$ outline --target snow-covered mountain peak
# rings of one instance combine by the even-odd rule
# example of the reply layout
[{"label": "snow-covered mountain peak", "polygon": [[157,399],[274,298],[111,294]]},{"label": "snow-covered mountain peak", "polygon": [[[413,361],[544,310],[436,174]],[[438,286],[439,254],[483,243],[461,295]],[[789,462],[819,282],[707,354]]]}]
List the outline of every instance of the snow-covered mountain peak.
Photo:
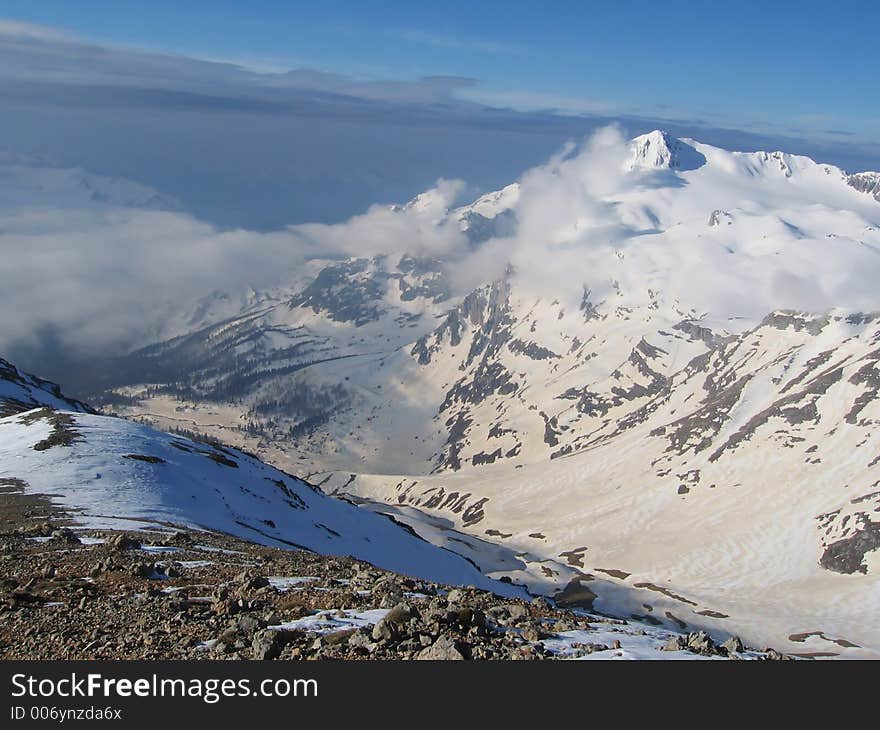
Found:
[{"label": "snow-covered mountain peak", "polygon": [[684,170],[696,169],[705,164],[705,157],[686,141],[672,137],[667,132],[660,130],[655,130],[646,134],[635,137],[630,144],[631,156],[626,165],[626,169],[661,169]]},{"label": "snow-covered mountain peak", "polygon": [[457,209],[456,213],[461,217],[467,213],[476,213],[488,219],[493,219],[503,212],[512,209],[517,203],[520,196],[520,183],[512,183],[498,190],[481,195],[472,203]]},{"label": "snow-covered mountain peak", "polygon": [[430,190],[419,194],[402,206],[395,208],[398,210],[432,213],[442,213],[446,212],[446,201],[442,195],[436,190]]},{"label": "snow-covered mountain peak", "polygon": [[243,309],[178,338],[144,348],[113,367],[118,400],[132,416],[148,413],[157,425],[207,431],[317,482],[325,492],[361,499],[495,573],[551,595],[581,580],[610,612],[643,614],[667,624],[734,630],[755,641],[818,652],[880,651],[880,622],[864,618],[877,607],[880,543],[876,517],[880,471],[880,323],[875,285],[880,272],[880,174],[848,175],[836,167],[782,152],[731,151],[658,131],[627,141],[612,132],[560,154],[513,184],[456,208],[453,188],[433,190],[394,211],[416,218],[405,246],[437,226],[453,233],[456,247],[420,256],[389,247],[385,255],[310,262],[300,281],[267,293],[258,308]]}]

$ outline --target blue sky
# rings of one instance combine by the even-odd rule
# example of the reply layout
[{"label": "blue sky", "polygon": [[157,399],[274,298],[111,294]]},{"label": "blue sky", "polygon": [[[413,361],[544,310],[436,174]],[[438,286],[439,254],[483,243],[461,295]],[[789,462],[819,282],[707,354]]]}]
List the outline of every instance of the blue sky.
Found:
[{"label": "blue sky", "polygon": [[876,92],[876,52],[880,5],[869,2],[767,2],[494,2],[332,2],[314,3],[216,0],[201,3],[113,0],[2,0],[0,16],[63,28],[92,41],[237,62],[265,69],[310,68],[371,80],[412,79],[437,74],[477,79],[477,85],[457,90],[457,96],[504,107],[607,114],[634,114],[687,120],[764,132],[799,133],[880,141],[880,96]]}]

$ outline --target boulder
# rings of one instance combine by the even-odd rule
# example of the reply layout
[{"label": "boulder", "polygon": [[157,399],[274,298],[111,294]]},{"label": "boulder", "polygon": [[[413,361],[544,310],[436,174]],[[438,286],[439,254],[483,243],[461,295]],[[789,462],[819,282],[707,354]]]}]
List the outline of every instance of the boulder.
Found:
[{"label": "boulder", "polygon": [[415,657],[418,660],[441,660],[446,661],[450,660],[457,661],[466,659],[462,650],[464,647],[456,642],[453,638],[447,635],[441,635],[432,645],[418,652]]},{"label": "boulder", "polygon": [[107,544],[112,550],[121,551],[140,549],[141,545],[140,541],[130,536],[123,533],[119,533],[110,538]]},{"label": "boulder", "polygon": [[284,646],[296,638],[298,632],[268,629],[262,629],[254,634],[252,642],[252,654],[254,659],[262,660],[275,659],[279,657]]},{"label": "boulder", "polygon": [[739,637],[733,636],[722,643],[721,647],[726,651],[728,655],[742,652],[745,649]]}]

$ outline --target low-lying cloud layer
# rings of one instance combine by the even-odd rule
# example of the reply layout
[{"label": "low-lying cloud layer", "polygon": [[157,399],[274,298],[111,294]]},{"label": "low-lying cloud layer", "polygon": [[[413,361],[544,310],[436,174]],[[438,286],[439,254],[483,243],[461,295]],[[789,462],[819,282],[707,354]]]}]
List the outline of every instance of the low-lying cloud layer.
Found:
[{"label": "low-lying cloud layer", "polygon": [[167,203],[156,192],[124,181],[96,177],[80,171],[0,164],[0,261],[0,306],[6,314],[0,334],[0,348],[34,346],[48,333],[70,349],[119,351],[160,330],[164,322],[192,310],[196,301],[214,290],[244,297],[250,289],[264,290],[292,282],[307,259],[373,255],[398,252],[443,256],[452,254],[467,242],[454,222],[436,222],[461,191],[462,183],[442,180],[426,196],[433,204],[406,209],[377,206],[340,224],[304,224],[270,232],[221,229],[185,213],[154,208]]}]

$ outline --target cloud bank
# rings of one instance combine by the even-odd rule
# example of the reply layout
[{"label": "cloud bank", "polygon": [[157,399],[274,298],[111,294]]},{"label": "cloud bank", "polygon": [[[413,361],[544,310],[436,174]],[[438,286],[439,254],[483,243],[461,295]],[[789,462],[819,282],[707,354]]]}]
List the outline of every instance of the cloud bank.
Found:
[{"label": "cloud bank", "polygon": [[36,347],[47,334],[65,348],[87,352],[118,352],[159,332],[164,323],[193,309],[197,300],[216,290],[241,298],[251,290],[265,290],[294,282],[306,260],[400,252],[450,257],[467,245],[456,223],[437,220],[462,191],[463,183],[442,180],[424,196],[432,205],[394,208],[378,205],[340,224],[303,224],[269,232],[220,228],[183,212],[162,209],[168,202],[153,190],[125,181],[97,177],[81,171],[0,164],[0,282],[0,307],[6,313],[0,332],[0,351]]}]

